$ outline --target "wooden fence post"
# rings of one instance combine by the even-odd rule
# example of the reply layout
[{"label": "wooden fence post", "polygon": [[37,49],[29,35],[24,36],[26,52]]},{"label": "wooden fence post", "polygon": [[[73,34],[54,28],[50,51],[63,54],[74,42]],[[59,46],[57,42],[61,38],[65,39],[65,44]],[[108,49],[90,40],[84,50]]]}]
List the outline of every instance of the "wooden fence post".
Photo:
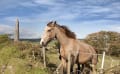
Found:
[{"label": "wooden fence post", "polygon": [[11,73],[9,74],[15,74],[14,69],[13,71],[13,66],[8,66],[9,69]]},{"label": "wooden fence post", "polygon": [[46,56],[45,51],[45,47],[43,47],[43,56],[44,68],[46,68]]},{"label": "wooden fence post", "polygon": [[104,67],[105,55],[105,51],[103,51],[103,55],[102,60],[101,67],[100,70],[101,68],[100,73],[101,74],[105,73],[104,72]]},{"label": "wooden fence post", "polygon": [[112,68],[113,66],[113,62],[114,60],[112,58],[110,67]]},{"label": "wooden fence post", "polygon": [[19,41],[19,21],[17,17],[15,28],[15,32],[14,41],[17,42]]},{"label": "wooden fence post", "polygon": [[56,73],[59,74],[59,69],[61,68],[62,64],[63,63],[60,63],[56,70]]},{"label": "wooden fence post", "polygon": [[32,56],[34,60],[36,59],[35,55],[35,51],[33,50],[32,52]]}]

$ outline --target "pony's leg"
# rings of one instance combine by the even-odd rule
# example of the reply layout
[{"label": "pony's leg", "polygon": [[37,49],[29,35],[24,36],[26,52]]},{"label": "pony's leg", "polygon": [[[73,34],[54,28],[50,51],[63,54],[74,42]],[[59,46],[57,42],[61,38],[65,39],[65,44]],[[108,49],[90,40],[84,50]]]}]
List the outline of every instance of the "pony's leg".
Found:
[{"label": "pony's leg", "polygon": [[92,70],[93,72],[90,74],[97,74],[96,67],[93,63],[92,66],[91,64]]},{"label": "pony's leg", "polygon": [[63,58],[61,58],[63,70],[63,74],[67,74],[67,63],[65,59]]},{"label": "pony's leg", "polygon": [[72,55],[70,59],[71,64],[70,62],[71,66],[70,64],[70,70],[71,74],[74,74],[73,69],[75,63],[75,59]]},{"label": "pony's leg", "polygon": [[87,71],[86,69],[86,74],[93,74],[92,71],[92,66],[91,68],[90,64],[85,64]]},{"label": "pony's leg", "polygon": [[[92,60],[92,64],[91,65],[93,73],[91,74],[97,74],[97,71],[95,70],[97,70],[96,66],[96,62],[97,62],[95,58]],[[95,60],[94,61],[94,59],[95,59]]]},{"label": "pony's leg", "polygon": [[71,61],[70,70],[71,74],[74,74],[73,69],[75,62],[74,63],[74,58],[72,57]]},{"label": "pony's leg", "polygon": [[77,70],[77,74],[80,74],[82,71],[80,67],[80,66],[79,62],[77,65],[78,69]]},{"label": "pony's leg", "polygon": [[74,74],[73,69],[74,64],[71,64],[70,69],[70,73],[73,74]]},{"label": "pony's leg", "polygon": [[98,55],[93,55],[92,61],[92,65],[91,66],[93,70],[93,74],[97,74],[97,70],[96,65],[98,61]]},{"label": "pony's leg", "polygon": [[85,63],[86,64],[82,64],[81,70],[81,74],[90,74],[90,70],[92,70],[89,64]]},{"label": "pony's leg", "polygon": [[82,64],[81,70],[81,74],[88,74],[86,72],[86,68],[87,68],[86,64]]}]

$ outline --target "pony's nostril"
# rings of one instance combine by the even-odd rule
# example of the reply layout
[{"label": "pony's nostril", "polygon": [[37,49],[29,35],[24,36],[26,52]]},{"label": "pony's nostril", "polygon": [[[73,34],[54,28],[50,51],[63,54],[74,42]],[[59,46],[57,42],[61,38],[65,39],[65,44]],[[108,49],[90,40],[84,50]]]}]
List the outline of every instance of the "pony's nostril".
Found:
[{"label": "pony's nostril", "polygon": [[44,46],[44,42],[40,43]]},{"label": "pony's nostril", "polygon": [[40,45],[42,45],[42,43],[44,42],[40,41]]},{"label": "pony's nostril", "polygon": [[40,42],[40,45],[43,46],[44,46],[44,42]]},{"label": "pony's nostril", "polygon": [[43,46],[44,42],[43,43],[43,39],[41,39],[40,44],[41,45]]}]

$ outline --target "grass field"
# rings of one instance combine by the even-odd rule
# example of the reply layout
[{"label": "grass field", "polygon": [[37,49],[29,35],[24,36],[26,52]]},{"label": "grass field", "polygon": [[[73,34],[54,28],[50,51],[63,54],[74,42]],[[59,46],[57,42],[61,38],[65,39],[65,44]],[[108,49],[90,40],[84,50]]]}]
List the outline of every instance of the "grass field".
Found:
[{"label": "grass field", "polygon": [[[46,51],[47,64],[47,68],[45,70],[43,67],[43,61],[42,54],[41,50],[43,50],[39,47],[39,43],[35,42],[24,41],[17,43],[13,43],[13,41],[5,41],[1,43],[0,44],[0,74],[2,73],[7,74],[53,74],[53,73],[57,67],[60,63],[60,61],[58,57],[59,57],[58,54],[58,50],[56,48],[54,40],[53,42],[52,42],[48,45],[48,49]],[[111,67],[116,65],[120,64],[120,57],[116,57],[106,56],[105,59],[105,63],[104,67],[106,71],[107,70]],[[101,64],[101,60],[102,56],[99,56],[99,61],[97,65],[97,69],[99,69]],[[116,67],[118,68],[114,70],[116,70],[120,72],[120,67]],[[108,70],[107,73],[105,74],[110,74]],[[115,74],[119,74],[117,73],[112,73]],[[34,51],[34,56],[33,54]],[[114,59],[113,61],[111,60]]]}]

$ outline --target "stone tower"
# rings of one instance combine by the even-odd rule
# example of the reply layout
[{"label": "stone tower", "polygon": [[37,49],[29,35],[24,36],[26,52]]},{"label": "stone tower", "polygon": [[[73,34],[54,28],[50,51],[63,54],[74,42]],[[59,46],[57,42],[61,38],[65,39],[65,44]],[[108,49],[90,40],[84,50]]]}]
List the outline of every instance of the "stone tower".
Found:
[{"label": "stone tower", "polygon": [[17,42],[19,41],[19,21],[17,17],[15,27],[15,34],[14,41]]}]

